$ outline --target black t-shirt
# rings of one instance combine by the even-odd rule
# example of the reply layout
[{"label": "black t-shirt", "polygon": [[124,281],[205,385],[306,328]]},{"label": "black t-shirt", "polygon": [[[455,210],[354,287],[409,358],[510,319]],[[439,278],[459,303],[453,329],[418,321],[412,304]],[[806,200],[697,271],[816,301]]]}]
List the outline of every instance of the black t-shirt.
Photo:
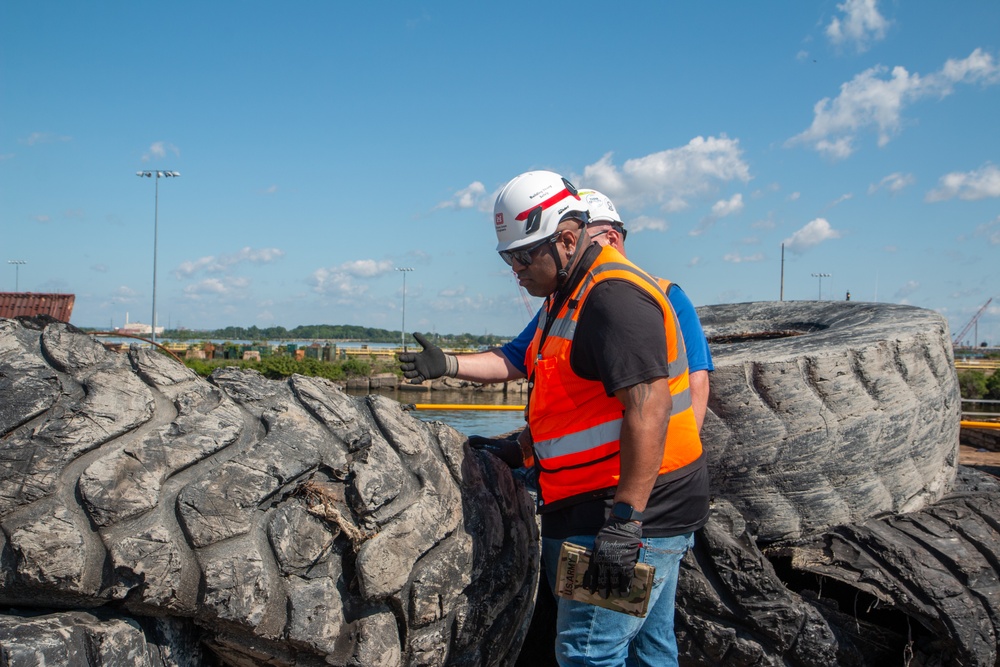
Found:
[{"label": "black t-shirt", "polygon": [[[595,285],[585,301],[576,326],[570,360],[572,370],[582,378],[603,382],[606,394],[649,380],[669,376],[662,311],[657,301],[642,289],[624,280],[607,280]],[[692,465],[689,473],[678,478],[659,479],[652,490],[644,515],[643,534],[650,537],[665,537],[685,533],[701,527],[708,518],[708,471],[703,457]],[[583,501],[542,515],[542,532],[544,537],[563,538],[575,535],[596,534],[603,524],[613,503],[613,490],[608,498]]]}]

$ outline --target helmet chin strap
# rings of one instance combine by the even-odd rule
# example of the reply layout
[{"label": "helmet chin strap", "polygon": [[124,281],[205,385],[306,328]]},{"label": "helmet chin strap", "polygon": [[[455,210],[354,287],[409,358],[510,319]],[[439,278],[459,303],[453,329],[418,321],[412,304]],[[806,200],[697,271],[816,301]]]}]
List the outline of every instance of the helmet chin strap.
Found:
[{"label": "helmet chin strap", "polygon": [[557,267],[557,283],[560,287],[568,279],[569,273],[569,269],[573,267],[577,257],[586,246],[582,242],[585,230],[585,225],[581,225],[579,229],[581,233],[578,235],[576,245],[573,254],[569,257],[568,264],[563,268],[558,251],[554,243],[552,249],[553,257]]}]

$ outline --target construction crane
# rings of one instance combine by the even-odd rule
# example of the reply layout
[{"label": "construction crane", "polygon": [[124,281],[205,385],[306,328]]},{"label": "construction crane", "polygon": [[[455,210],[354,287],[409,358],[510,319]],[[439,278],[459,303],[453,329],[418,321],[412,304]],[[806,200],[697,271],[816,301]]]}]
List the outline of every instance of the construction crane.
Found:
[{"label": "construction crane", "polygon": [[965,336],[978,320],[992,301],[993,297],[990,297],[965,326],[953,339],[953,345],[960,345]]}]

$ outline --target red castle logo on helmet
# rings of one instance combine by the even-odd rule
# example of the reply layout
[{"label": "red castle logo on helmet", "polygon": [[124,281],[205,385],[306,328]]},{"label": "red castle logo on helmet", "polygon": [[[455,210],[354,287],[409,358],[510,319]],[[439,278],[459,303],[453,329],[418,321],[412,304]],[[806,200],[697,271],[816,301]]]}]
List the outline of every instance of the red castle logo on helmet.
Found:
[{"label": "red castle logo on helmet", "polygon": [[495,215],[495,226],[499,227],[504,225],[503,214],[503,212],[497,212]]}]

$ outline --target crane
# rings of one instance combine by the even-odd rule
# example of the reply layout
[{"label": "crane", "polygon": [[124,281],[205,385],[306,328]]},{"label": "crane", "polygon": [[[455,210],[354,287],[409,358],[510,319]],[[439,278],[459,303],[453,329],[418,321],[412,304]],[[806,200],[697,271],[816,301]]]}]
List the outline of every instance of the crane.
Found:
[{"label": "crane", "polygon": [[953,345],[960,345],[964,337],[978,320],[994,298],[990,297],[965,326],[953,339]]}]

